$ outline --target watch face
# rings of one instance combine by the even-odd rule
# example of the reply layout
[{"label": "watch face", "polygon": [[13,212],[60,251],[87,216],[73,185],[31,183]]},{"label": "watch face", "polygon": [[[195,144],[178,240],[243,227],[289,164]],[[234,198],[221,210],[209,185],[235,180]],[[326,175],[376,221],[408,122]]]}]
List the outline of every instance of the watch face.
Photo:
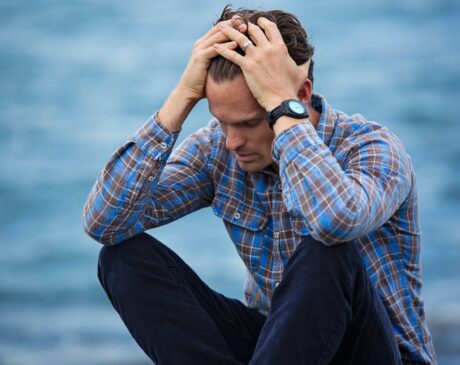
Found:
[{"label": "watch face", "polygon": [[288,104],[289,108],[295,113],[300,115],[304,113],[305,113],[306,110],[304,105],[300,102],[296,100],[290,100]]}]

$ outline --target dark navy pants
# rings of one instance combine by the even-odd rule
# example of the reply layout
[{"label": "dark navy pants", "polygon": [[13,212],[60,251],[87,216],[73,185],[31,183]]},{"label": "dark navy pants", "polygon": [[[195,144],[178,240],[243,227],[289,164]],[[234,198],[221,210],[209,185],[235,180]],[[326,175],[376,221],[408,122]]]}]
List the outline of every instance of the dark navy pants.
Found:
[{"label": "dark navy pants", "polygon": [[147,234],[141,234],[115,246],[102,248],[99,260],[99,278],[110,300],[133,337],[148,356],[158,365],[224,365],[228,364],[275,365],[321,365],[325,364],[382,365],[400,364],[399,353],[389,319],[381,300],[372,285],[353,242],[328,247],[308,236],[298,247],[286,266],[282,280],[274,292],[269,315],[265,316],[235,299],[228,298],[208,287],[184,261],[168,247]]}]

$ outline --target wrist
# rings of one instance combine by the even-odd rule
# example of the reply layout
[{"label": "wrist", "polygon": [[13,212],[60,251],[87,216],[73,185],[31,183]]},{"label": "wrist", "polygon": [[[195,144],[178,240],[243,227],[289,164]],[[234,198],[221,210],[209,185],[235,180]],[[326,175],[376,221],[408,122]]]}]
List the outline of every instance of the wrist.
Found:
[{"label": "wrist", "polygon": [[283,101],[290,99],[298,99],[297,95],[290,94],[286,94],[286,95],[274,97],[270,98],[265,104],[265,108],[267,112],[270,112],[280,105]]},{"label": "wrist", "polygon": [[271,111],[267,113],[267,117],[270,128],[274,129],[274,125],[276,125],[279,119],[286,117],[289,119],[300,120],[308,118],[309,116],[306,106],[300,100],[296,99],[290,99],[284,100],[276,107]]},{"label": "wrist", "polygon": [[198,95],[193,91],[179,83],[174,89],[172,93],[170,94],[174,94],[177,98],[182,100],[183,104],[191,107],[192,109],[202,98],[203,100],[203,96],[199,95]]},{"label": "wrist", "polygon": [[158,118],[162,125],[170,131],[176,131],[181,129],[182,125],[190,112],[199,100],[190,97],[179,87],[174,89],[168,97],[158,114]]}]

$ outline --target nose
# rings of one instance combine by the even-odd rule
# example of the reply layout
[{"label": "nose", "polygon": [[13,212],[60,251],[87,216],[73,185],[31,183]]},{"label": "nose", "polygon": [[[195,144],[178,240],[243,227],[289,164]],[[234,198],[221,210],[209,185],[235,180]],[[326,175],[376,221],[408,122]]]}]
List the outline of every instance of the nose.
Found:
[{"label": "nose", "polygon": [[227,130],[226,137],[226,149],[230,151],[235,151],[239,148],[243,146],[245,143],[245,139],[241,132],[237,130],[234,128],[229,127]]}]

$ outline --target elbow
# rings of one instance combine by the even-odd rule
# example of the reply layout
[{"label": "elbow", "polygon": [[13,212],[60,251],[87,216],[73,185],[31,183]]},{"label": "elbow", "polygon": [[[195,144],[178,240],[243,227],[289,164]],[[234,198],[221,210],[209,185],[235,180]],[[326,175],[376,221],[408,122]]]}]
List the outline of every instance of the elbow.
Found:
[{"label": "elbow", "polygon": [[113,244],[108,238],[103,235],[97,233],[93,230],[89,226],[83,225],[83,229],[86,234],[91,238],[97,242],[103,245],[113,245]]},{"label": "elbow", "polygon": [[104,245],[105,245],[109,243],[107,239],[104,236],[100,234],[95,230],[93,228],[90,224],[88,224],[83,221],[83,229],[86,234],[91,238],[96,241]]},{"label": "elbow", "polygon": [[132,237],[145,231],[142,225],[138,224],[128,228],[115,225],[110,221],[105,221],[101,223],[90,214],[84,211],[82,218],[82,224],[84,232],[91,238],[103,245],[110,246],[119,244]]},{"label": "elbow", "polygon": [[84,231],[89,237],[98,242],[104,245],[113,245],[112,241],[104,232],[100,225],[93,219],[92,220],[88,213],[84,211],[82,218],[82,226]]}]

